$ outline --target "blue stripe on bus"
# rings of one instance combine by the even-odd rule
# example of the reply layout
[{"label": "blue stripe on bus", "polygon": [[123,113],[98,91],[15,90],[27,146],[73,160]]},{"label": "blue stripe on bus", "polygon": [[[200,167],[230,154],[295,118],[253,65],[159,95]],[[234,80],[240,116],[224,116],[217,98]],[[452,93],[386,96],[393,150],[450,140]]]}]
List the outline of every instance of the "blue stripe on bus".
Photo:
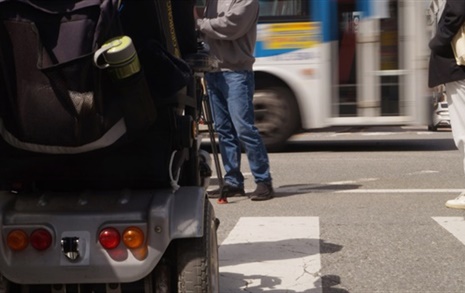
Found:
[{"label": "blue stripe on bus", "polygon": [[373,14],[373,1],[375,0],[358,0],[357,3],[357,10],[361,11],[363,16],[368,17],[372,16]]},{"label": "blue stripe on bus", "polygon": [[255,52],[255,57],[259,58],[260,57],[267,57],[280,55],[284,54],[298,50],[299,49],[265,49],[263,45],[263,42],[258,42],[256,43]]},{"label": "blue stripe on bus", "polygon": [[311,1],[311,19],[322,23],[322,41],[325,42],[336,40],[338,36],[338,28],[337,5],[337,1]]}]

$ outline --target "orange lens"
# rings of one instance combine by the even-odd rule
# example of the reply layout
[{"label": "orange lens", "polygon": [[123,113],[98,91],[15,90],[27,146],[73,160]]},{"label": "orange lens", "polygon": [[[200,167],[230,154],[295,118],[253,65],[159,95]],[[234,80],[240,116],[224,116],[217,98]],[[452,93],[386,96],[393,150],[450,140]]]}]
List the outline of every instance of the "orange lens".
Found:
[{"label": "orange lens", "polygon": [[7,244],[9,248],[15,251],[20,251],[25,249],[28,245],[28,237],[26,233],[22,230],[11,230],[7,237]]},{"label": "orange lens", "polygon": [[124,231],[123,236],[123,242],[128,248],[133,249],[141,247],[143,245],[145,237],[143,232],[140,228],[136,227],[129,227]]}]

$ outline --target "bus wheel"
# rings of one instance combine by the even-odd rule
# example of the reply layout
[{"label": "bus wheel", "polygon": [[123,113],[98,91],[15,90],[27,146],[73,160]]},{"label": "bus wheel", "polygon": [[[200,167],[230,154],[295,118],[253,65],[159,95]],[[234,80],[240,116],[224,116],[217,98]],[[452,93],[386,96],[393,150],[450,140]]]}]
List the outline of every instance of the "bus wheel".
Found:
[{"label": "bus wheel", "polygon": [[289,138],[291,136],[298,130],[300,122],[300,117],[297,104],[292,93],[288,88],[280,86],[269,86],[263,87],[257,86],[254,96],[255,125],[259,130],[263,140],[266,146],[269,151],[277,151],[281,149]]},{"label": "bus wheel", "polygon": [[200,238],[193,238],[179,239],[177,247],[177,260],[178,282],[178,293],[194,292],[219,293],[219,266],[217,236],[216,232],[217,226],[217,220],[215,216],[213,208],[209,200],[206,200],[204,219],[204,235]]}]

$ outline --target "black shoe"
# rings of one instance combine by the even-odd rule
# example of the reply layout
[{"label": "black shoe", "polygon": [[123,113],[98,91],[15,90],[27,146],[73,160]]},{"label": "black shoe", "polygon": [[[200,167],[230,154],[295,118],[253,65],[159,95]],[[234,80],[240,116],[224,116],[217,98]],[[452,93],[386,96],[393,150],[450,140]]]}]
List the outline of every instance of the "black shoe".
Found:
[{"label": "black shoe", "polygon": [[231,186],[232,185],[225,185],[221,188],[220,188],[210,191],[207,193],[209,198],[217,198],[224,197],[222,198],[228,197],[241,196],[245,196],[245,193],[244,188]]},{"label": "black shoe", "polygon": [[210,190],[212,191],[207,191],[208,198],[219,198],[221,193],[221,188],[217,188],[219,189]]},{"label": "black shoe", "polygon": [[253,201],[259,201],[268,200],[272,198],[273,196],[273,189],[271,183],[269,183],[259,182],[254,192],[250,195],[250,199]]}]

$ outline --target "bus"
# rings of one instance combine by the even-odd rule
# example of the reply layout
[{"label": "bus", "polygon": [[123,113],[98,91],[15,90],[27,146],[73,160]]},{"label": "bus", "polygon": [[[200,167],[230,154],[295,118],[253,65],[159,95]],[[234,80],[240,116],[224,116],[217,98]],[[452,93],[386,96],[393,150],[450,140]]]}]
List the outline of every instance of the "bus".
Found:
[{"label": "bus", "polygon": [[438,0],[259,0],[260,12],[255,53],[256,61],[254,65],[255,83],[254,107],[256,124],[269,151],[280,149],[291,136],[300,132],[336,126],[417,125],[427,125],[431,119],[431,92],[427,86],[427,70],[430,51],[427,45],[429,40],[427,14],[428,2]]}]

